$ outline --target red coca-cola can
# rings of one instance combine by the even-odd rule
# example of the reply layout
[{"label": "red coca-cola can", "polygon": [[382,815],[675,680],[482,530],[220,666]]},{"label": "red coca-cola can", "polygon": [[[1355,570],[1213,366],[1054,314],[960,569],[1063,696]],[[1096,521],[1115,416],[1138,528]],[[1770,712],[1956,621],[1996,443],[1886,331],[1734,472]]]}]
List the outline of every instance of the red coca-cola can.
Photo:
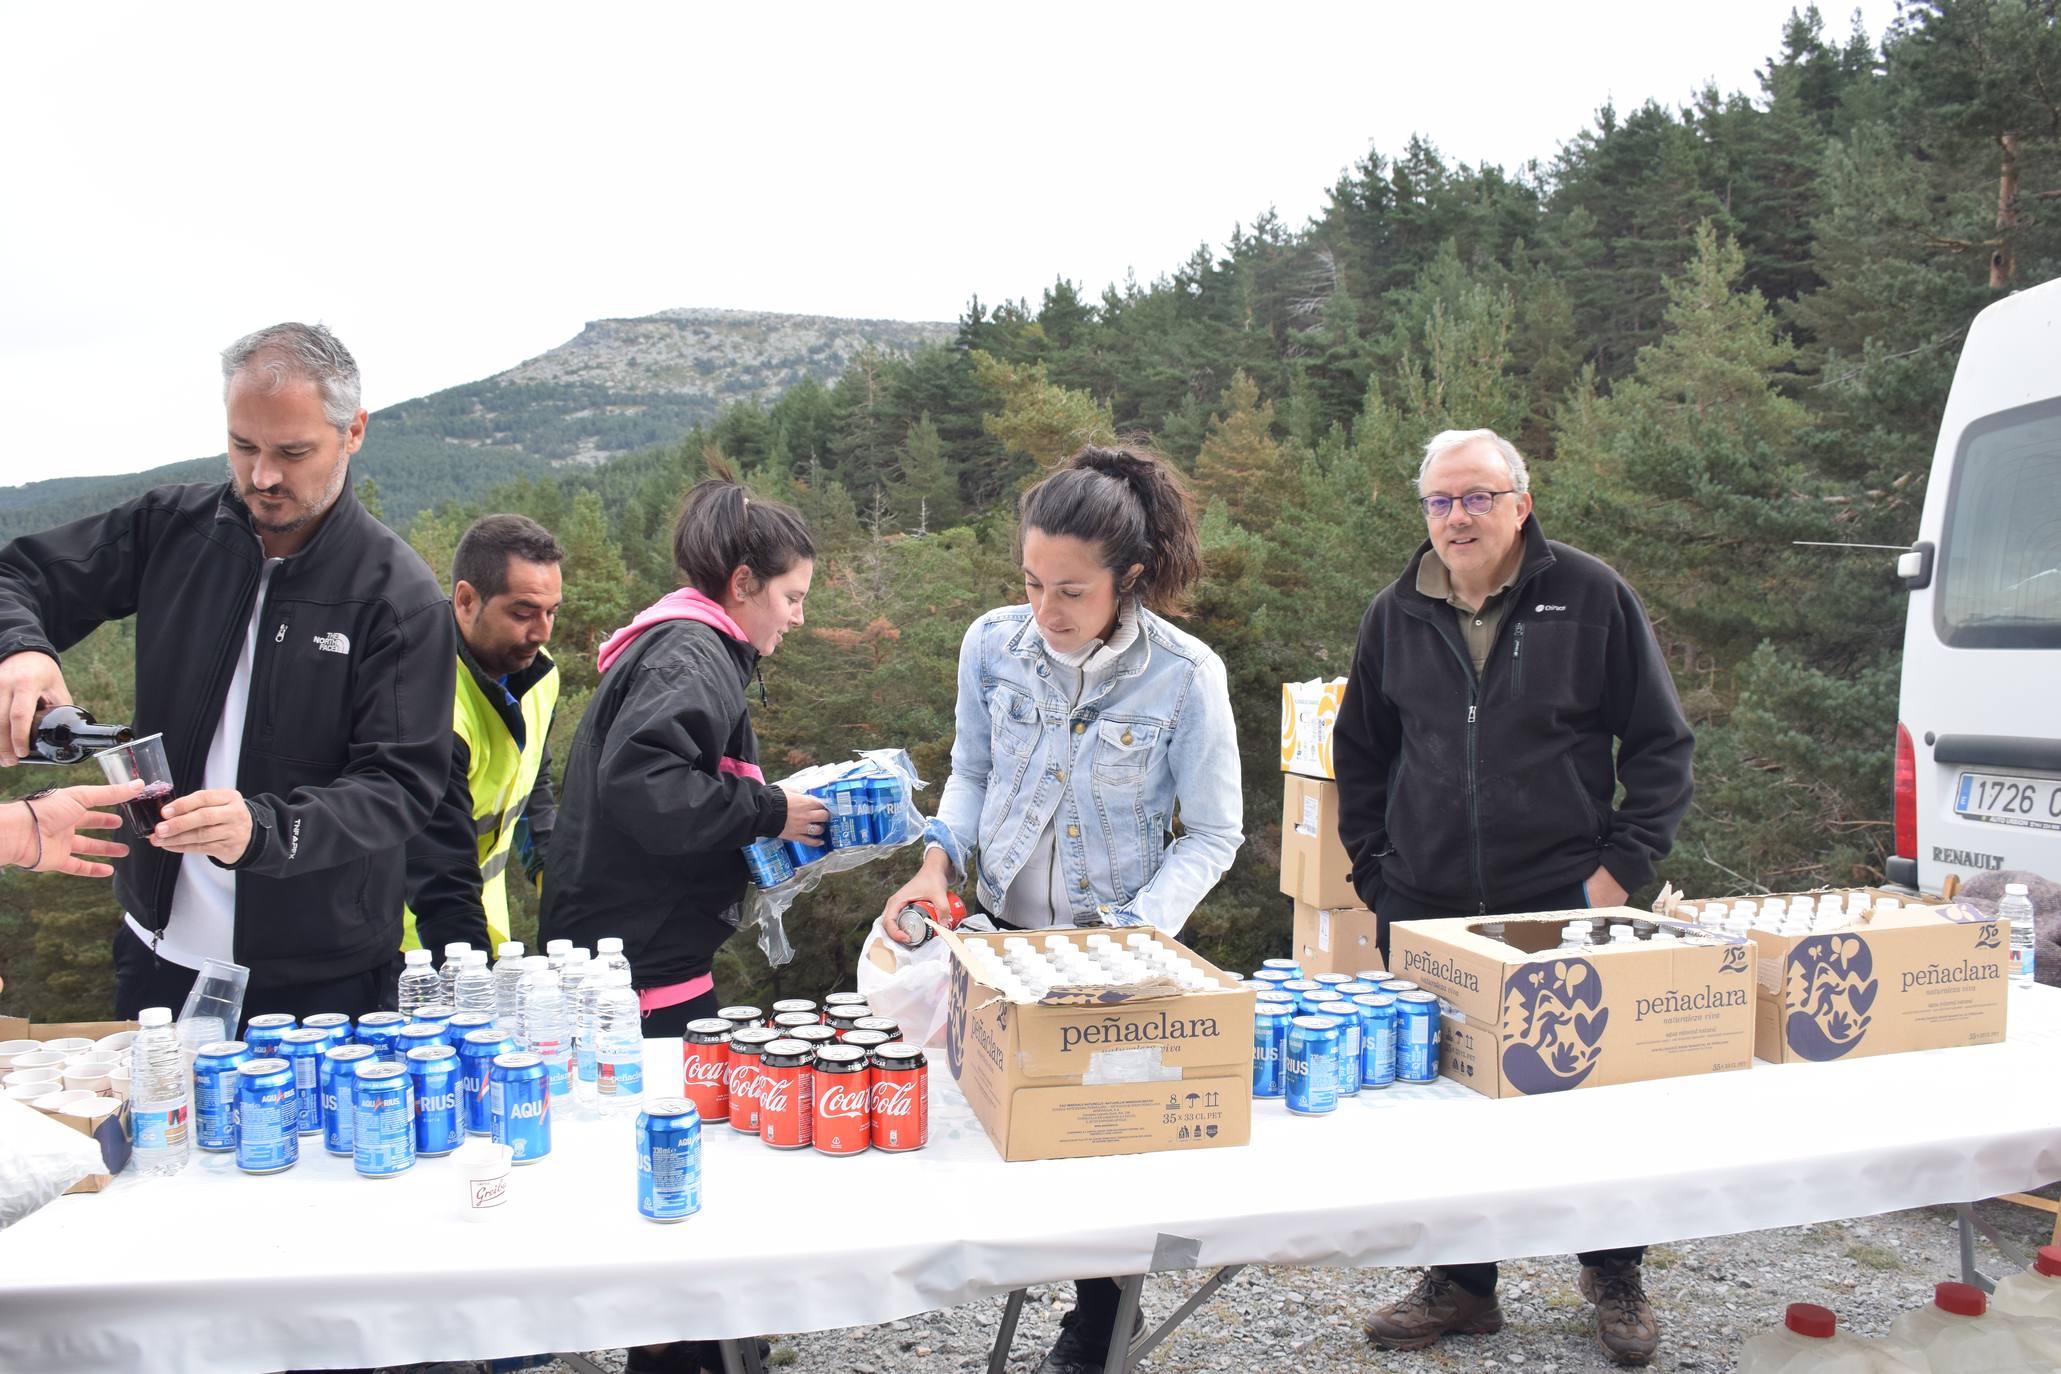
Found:
[{"label": "red coca-cola can", "polygon": [[895,1038],[883,1031],[854,1029],[844,1033],[839,1039],[840,1043],[856,1046],[870,1053],[879,1046],[892,1042]]},{"label": "red coca-cola can", "polygon": [[869,1149],[871,1130],[871,1080],[869,1052],[860,1047],[838,1044],[825,1047],[816,1053],[813,1143],[817,1152],[848,1157]]},{"label": "red coca-cola can", "polygon": [[759,1007],[739,1005],[719,1008],[715,1015],[728,1022],[737,1029],[763,1025],[765,1021],[765,1013]]},{"label": "red coca-cola can", "polygon": [[759,1133],[758,1091],[763,1068],[761,1060],[765,1046],[780,1037],[772,1029],[754,1026],[734,1031],[728,1045],[729,1083],[729,1122],[736,1131],[755,1136]]},{"label": "red coca-cola can", "polygon": [[771,1025],[785,1036],[798,1028],[821,1025],[819,1015],[813,1011],[775,1012]]},{"label": "red coca-cola can", "polygon": [[840,1036],[855,1028],[858,1021],[872,1016],[871,1008],[862,1003],[834,1004],[827,1009],[826,1022],[839,1032]]},{"label": "red coca-cola can", "polygon": [[771,1009],[776,1017],[785,1013],[806,1012],[814,1019],[820,1021],[820,1006],[813,1000],[796,998],[779,1000],[772,1003]]},{"label": "red coca-cola can", "polygon": [[784,1033],[787,1038],[799,1039],[810,1045],[812,1049],[820,1049],[823,1045],[837,1043],[837,1034],[833,1028],[822,1024],[797,1028]]},{"label": "red coca-cola can", "polygon": [[812,1136],[814,1051],[805,1042],[783,1037],[767,1043],[762,1053],[757,1101],[759,1116],[759,1137],[764,1144],[781,1149],[808,1148]]},{"label": "red coca-cola can", "polygon": [[871,1057],[872,1097],[871,1145],[881,1151],[904,1152],[924,1148],[928,1139],[928,1072],[926,1054],[917,1046],[894,1042],[874,1050]]},{"label": "red coca-cola can", "polygon": [[885,1032],[890,1041],[901,1040],[901,1027],[891,1018],[870,1014],[859,1019],[855,1024],[854,1029]]},{"label": "red coca-cola can", "polygon": [[682,1055],[683,1067],[683,1096],[693,1103],[704,1124],[727,1120],[729,1112],[729,1067],[728,1042],[734,1031],[731,1023],[720,1018],[704,1018],[688,1022],[683,1031]]},{"label": "red coca-cola can", "polygon": [[822,999],[826,1012],[831,1008],[847,1005],[867,1005],[867,995],[855,992],[839,992],[828,994]]}]

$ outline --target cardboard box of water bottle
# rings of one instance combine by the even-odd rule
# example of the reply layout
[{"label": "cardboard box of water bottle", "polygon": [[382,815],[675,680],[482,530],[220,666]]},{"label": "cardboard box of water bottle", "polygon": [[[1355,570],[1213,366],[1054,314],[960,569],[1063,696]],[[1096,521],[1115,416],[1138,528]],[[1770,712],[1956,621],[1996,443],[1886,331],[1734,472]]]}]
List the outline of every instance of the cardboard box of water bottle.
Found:
[{"label": "cardboard box of water bottle", "polygon": [[2005,1039],[2009,943],[2007,923],[1962,904],[1908,905],[1896,911],[1857,917],[1848,927],[1787,937],[1757,924],[1751,935],[1757,947],[1755,1053],[1769,1063],[1822,1062],[1907,1051],[2000,1043]]},{"label": "cardboard box of water bottle", "polygon": [[1753,944],[1720,936],[1711,944],[1659,943],[1636,940],[1565,954],[1558,950],[1566,923],[1577,918],[1652,922],[1648,913],[1614,908],[1395,923],[1391,930],[1391,972],[1442,998],[1441,1073],[1488,1096],[1500,1098],[1747,1068],[1753,1057],[1754,1014]]},{"label": "cardboard box of water bottle", "polygon": [[1337,783],[1293,774],[1284,775],[1284,798],[1281,829],[1281,892],[1320,910],[1360,906],[1359,898],[1350,881],[1351,866],[1338,832],[1339,803]]},{"label": "cardboard box of water bottle", "polygon": [[1378,943],[1378,922],[1374,913],[1356,904],[1326,909],[1297,900],[1294,904],[1292,955],[1305,973],[1354,973],[1384,969]]},{"label": "cardboard box of water bottle", "polygon": [[1336,778],[1332,748],[1333,731],[1346,684],[1344,677],[1329,680],[1315,679],[1306,682],[1282,684],[1281,763],[1283,772],[1325,779]]},{"label": "cardboard box of water bottle", "polygon": [[[1176,949],[1217,984],[1190,992],[1168,982],[1070,993],[1056,991],[1038,1002],[1013,1002],[978,977],[968,963],[961,932],[940,934],[953,953],[946,1047],[950,1070],[999,1153],[1008,1162],[1241,1146],[1250,1140],[1254,994],[1160,931],[1142,927],[1156,942]],[[1078,939],[1108,930],[1051,931]]]},{"label": "cardboard box of water bottle", "polygon": [[[113,1176],[125,1168],[131,1153],[129,1139],[130,1122],[128,1101],[124,1100],[117,1112],[93,1118],[66,1112],[50,1113],[52,1119],[98,1142],[106,1172],[86,1176],[67,1189],[67,1194],[98,1192],[112,1184]],[[0,1016],[0,1041],[24,1039],[42,1041],[72,1038],[95,1039],[138,1028],[136,1022],[33,1023],[22,1017]]]}]

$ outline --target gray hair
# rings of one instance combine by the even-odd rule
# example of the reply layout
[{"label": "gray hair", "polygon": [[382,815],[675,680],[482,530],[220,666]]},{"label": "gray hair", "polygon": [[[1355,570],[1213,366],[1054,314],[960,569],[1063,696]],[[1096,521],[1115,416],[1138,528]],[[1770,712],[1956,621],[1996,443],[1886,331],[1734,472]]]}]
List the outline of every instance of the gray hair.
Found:
[{"label": "gray hair", "polygon": [[240,373],[250,371],[259,379],[269,395],[296,378],[316,383],[327,419],[340,433],[347,430],[361,407],[361,381],[357,363],[349,351],[326,326],[286,322],[247,334],[222,351],[224,401],[232,381]]},{"label": "gray hair", "polygon": [[1429,469],[1436,460],[1452,450],[1474,441],[1487,440],[1503,458],[1510,472],[1512,488],[1519,493],[1528,492],[1529,478],[1527,462],[1515,446],[1491,429],[1482,428],[1471,430],[1446,430],[1428,440],[1417,476],[1417,484],[1420,492]]}]

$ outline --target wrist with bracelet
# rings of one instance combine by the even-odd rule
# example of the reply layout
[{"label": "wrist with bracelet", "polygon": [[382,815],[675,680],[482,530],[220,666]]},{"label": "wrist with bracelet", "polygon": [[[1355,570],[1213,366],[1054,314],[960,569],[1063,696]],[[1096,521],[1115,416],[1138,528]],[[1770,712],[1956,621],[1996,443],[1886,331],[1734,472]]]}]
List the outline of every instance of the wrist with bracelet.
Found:
[{"label": "wrist with bracelet", "polygon": [[45,788],[19,799],[27,811],[31,825],[31,833],[34,838],[34,857],[27,863],[19,866],[31,871],[39,867],[44,857],[44,840],[40,825],[40,818],[32,803],[49,796],[57,789]]}]

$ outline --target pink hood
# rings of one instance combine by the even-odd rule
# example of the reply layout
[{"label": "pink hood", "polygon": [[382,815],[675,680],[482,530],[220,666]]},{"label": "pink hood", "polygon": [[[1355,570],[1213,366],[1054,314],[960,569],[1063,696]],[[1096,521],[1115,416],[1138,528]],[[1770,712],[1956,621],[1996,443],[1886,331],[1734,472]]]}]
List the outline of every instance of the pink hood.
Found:
[{"label": "pink hood", "polygon": [[706,624],[740,642],[748,642],[747,635],[734,619],[711,599],[693,588],[682,588],[666,595],[636,615],[630,624],[614,632],[601,646],[598,656],[599,671],[606,672],[617,658],[643,633],[654,626],[671,621],[686,620]]}]

